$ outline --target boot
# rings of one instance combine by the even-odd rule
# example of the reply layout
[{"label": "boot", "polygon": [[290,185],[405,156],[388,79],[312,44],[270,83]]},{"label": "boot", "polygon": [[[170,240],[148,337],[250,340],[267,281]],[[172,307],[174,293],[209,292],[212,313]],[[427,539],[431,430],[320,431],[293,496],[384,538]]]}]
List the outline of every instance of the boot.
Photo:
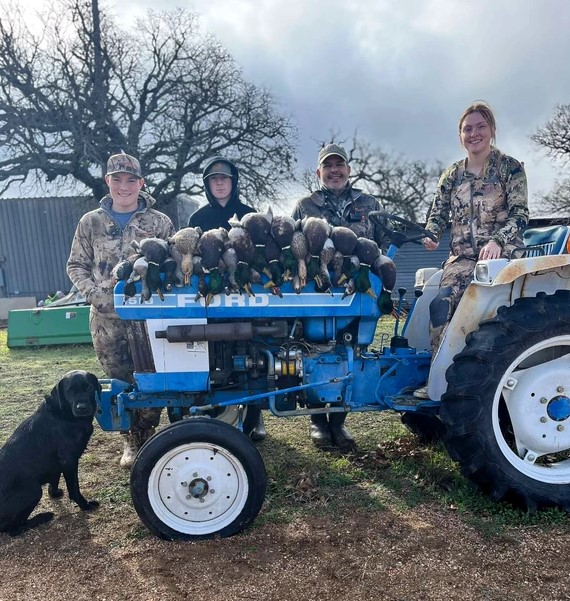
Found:
[{"label": "boot", "polygon": [[123,435],[124,439],[124,448],[122,456],[120,460],[120,467],[124,469],[130,469],[133,464],[140,447],[140,439],[138,431],[131,431]]},{"label": "boot", "polygon": [[155,433],[155,428],[147,428],[142,430],[131,431],[124,435],[125,441],[123,454],[120,460],[120,466],[125,469],[130,469],[133,464],[140,447]]},{"label": "boot", "polygon": [[329,428],[333,443],[343,452],[348,452],[356,450],[356,443],[353,437],[344,424],[347,415],[344,411],[343,413],[331,413],[329,416]]},{"label": "boot", "polygon": [[327,414],[312,414],[310,417],[311,421],[310,428],[310,436],[313,443],[318,449],[330,449],[333,443],[330,430],[329,429],[329,423],[327,418]]},{"label": "boot", "polygon": [[258,409],[259,413],[258,418],[256,423],[253,429],[250,434],[251,439],[255,441],[262,441],[267,437],[267,433],[264,425],[264,421],[262,411]]}]

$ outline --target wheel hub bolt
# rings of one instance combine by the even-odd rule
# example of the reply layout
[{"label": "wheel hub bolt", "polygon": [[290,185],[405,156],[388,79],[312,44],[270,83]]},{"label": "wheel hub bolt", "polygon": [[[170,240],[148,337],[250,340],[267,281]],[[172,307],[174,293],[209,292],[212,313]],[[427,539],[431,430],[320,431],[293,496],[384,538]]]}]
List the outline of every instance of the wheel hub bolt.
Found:
[{"label": "wheel hub bolt", "polygon": [[545,423],[549,420],[545,417],[541,417],[540,419],[541,423]]},{"label": "wheel hub bolt", "polygon": [[564,426],[562,425],[558,425],[557,428],[558,431],[562,431],[564,430]]},{"label": "wheel hub bolt", "polygon": [[541,403],[544,404],[548,403],[548,399],[546,397],[542,397],[540,400]]},{"label": "wheel hub bolt", "polygon": [[557,392],[561,393],[562,392],[564,391],[564,387],[562,386],[558,386],[557,388]]}]

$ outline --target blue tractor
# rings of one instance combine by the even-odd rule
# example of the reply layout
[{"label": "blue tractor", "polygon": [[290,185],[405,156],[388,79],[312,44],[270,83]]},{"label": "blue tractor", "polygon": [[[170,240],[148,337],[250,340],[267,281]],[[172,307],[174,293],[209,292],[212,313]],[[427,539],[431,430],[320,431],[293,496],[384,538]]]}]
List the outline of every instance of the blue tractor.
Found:
[{"label": "blue tractor", "polygon": [[[267,479],[262,456],[248,436],[247,408],[255,405],[282,417],[324,412],[393,410],[401,413],[409,427],[426,438],[445,432],[445,445],[464,473],[494,498],[514,500],[529,508],[555,505],[570,510],[570,261],[567,226],[526,231],[525,248],[511,258],[478,262],[473,280],[457,309],[435,358],[429,350],[428,307],[437,290],[441,272],[418,271],[427,276],[402,329],[377,351],[371,347],[382,308],[366,293],[343,294],[343,289],[332,289],[332,295],[315,291],[313,281],[298,295],[287,282],[281,289],[282,297],[268,293],[260,284],[252,286],[256,296],[218,294],[209,305],[196,298],[198,285],[194,275],[189,285],[141,303],[140,293],[123,304],[123,281],[115,288],[115,308],[120,317],[131,322],[136,385],[116,380],[100,380],[103,388],[97,419],[104,430],[128,431],[133,410],[144,407],[166,407],[171,423],[146,442],[139,452],[131,472],[131,494],[138,516],[153,533],[165,539],[193,539],[233,535],[252,523],[264,502]],[[404,242],[419,242],[428,233],[416,224],[385,213],[379,221],[393,241],[387,253],[391,259]],[[420,400],[411,393],[428,381],[429,400]],[[382,281],[371,274],[372,290],[381,299]]]}]

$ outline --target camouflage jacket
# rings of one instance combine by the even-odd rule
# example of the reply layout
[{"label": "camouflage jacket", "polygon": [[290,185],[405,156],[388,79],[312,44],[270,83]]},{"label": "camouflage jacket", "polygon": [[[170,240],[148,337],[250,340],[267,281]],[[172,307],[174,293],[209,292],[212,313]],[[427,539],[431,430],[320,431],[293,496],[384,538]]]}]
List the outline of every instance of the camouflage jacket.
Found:
[{"label": "camouflage jacket", "polygon": [[98,312],[108,314],[109,317],[117,317],[114,311],[113,294],[114,283],[110,272],[120,260],[127,258],[135,252],[129,243],[134,240],[140,241],[145,238],[156,237],[165,239],[174,234],[175,229],[169,217],[151,207],[156,202],[148,193],[140,192],[138,208],[122,231],[110,212],[112,201],[110,196],[104,197],[100,203],[100,208],[87,213],[81,218],[75,232],[67,265],[68,276],[85,298]]},{"label": "camouflage jacket", "polygon": [[385,237],[381,229],[369,220],[368,214],[373,211],[382,210],[379,201],[374,197],[348,185],[341,195],[337,196],[324,188],[316,191],[309,196],[301,199],[296,205],[292,215],[293,219],[302,219],[308,216],[324,218],[327,222],[334,226],[344,226],[350,228],[360,237],[364,237],[375,240],[382,247]]},{"label": "camouflage jacket", "polygon": [[451,218],[451,256],[477,257],[481,248],[492,239],[503,248],[503,256],[507,257],[512,249],[522,245],[521,232],[528,222],[527,180],[523,165],[513,158],[493,148],[479,176],[465,170],[465,159],[455,163],[445,171],[440,178],[428,217],[426,228],[440,238]]}]

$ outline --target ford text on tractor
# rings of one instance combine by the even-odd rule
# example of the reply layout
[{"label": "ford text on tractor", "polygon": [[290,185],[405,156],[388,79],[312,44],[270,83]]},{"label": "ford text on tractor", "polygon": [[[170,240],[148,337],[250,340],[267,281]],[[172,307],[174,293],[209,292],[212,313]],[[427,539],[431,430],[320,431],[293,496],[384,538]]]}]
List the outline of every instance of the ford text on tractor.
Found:
[{"label": "ford text on tractor", "polygon": [[[392,410],[401,413],[409,427],[426,438],[445,432],[445,445],[463,473],[494,499],[511,501],[529,509],[557,506],[570,511],[570,258],[567,226],[556,226],[525,231],[525,246],[508,259],[480,261],[434,358],[429,350],[429,303],[436,294],[441,271],[433,273],[414,302],[402,331],[378,351],[371,348],[381,308],[369,294],[357,293],[343,297],[343,289],[333,289],[333,295],[315,292],[312,281],[297,295],[288,282],[281,287],[282,297],[267,293],[259,283],[253,286],[255,296],[218,294],[207,307],[203,300],[196,301],[197,286],[194,275],[190,285],[141,304],[138,294],[123,306],[122,281],[115,288],[115,308],[121,319],[130,320],[134,335],[135,385],[116,380],[100,380],[104,388],[97,417],[103,430],[129,430],[133,410],[144,407],[166,407],[171,424],[158,432],[140,449],[131,473],[131,494],[138,516],[153,533],[165,539],[197,539],[235,534],[251,524],[263,504],[267,480],[263,459],[248,435],[247,408],[255,405],[283,417],[323,412]],[[386,255],[393,258],[402,243],[419,241],[428,233],[416,224],[384,213],[380,222],[393,242]],[[429,400],[419,400],[411,393],[428,381]],[[372,288],[380,299],[383,282],[371,274]]]}]

